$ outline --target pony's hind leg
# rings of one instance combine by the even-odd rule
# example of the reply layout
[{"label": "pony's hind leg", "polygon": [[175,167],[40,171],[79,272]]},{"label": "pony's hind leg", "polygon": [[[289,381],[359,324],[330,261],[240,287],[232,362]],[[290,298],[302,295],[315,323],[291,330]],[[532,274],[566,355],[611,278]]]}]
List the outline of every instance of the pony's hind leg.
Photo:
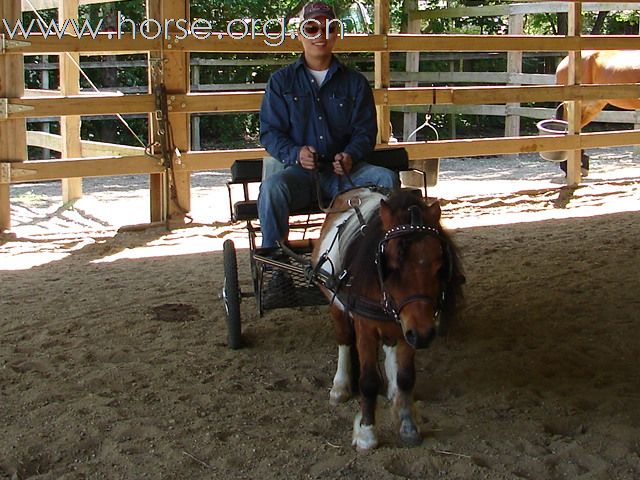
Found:
[{"label": "pony's hind leg", "polygon": [[343,312],[333,305],[331,311],[336,339],[338,343],[338,357],[337,368],[330,393],[330,404],[335,405],[345,402],[351,398],[352,394],[352,388],[351,390],[353,372],[351,367],[352,359],[352,352],[354,337],[353,328],[350,321]]},{"label": "pony's hind leg", "polygon": [[400,341],[396,350],[396,355],[398,366],[396,381],[397,388],[394,400],[394,408],[398,416],[400,424],[399,434],[402,441],[407,444],[414,445],[421,443],[422,439],[418,425],[416,421],[416,415],[414,410],[413,393],[416,378],[414,362],[415,354],[415,350],[403,341]]}]

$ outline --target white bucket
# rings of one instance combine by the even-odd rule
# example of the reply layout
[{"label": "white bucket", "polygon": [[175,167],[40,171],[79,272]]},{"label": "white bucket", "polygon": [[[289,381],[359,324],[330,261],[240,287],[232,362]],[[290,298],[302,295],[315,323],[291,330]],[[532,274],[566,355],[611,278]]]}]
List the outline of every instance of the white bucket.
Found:
[{"label": "white bucket", "polygon": [[[540,135],[561,134],[568,134],[568,122],[562,120],[550,119],[546,120],[543,120],[537,123],[537,127]],[[568,156],[568,151],[549,151],[545,152],[538,152],[543,159],[554,162],[561,162],[567,160]]]}]

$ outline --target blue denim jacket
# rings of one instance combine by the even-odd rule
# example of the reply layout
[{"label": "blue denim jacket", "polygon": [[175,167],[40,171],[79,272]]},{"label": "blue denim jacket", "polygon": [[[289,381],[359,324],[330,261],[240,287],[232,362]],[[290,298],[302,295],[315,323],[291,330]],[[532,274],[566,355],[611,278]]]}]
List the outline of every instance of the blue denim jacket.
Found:
[{"label": "blue denim jacket", "polygon": [[375,145],[377,133],[376,113],[372,90],[364,76],[343,64],[334,57],[323,83],[319,88],[306,69],[303,56],[295,62],[275,72],[269,80],[260,110],[260,141],[271,155],[286,165],[293,165],[297,163],[299,152],[302,146],[309,145],[316,147],[321,163],[331,163],[338,152],[350,153],[355,163],[371,151]]}]

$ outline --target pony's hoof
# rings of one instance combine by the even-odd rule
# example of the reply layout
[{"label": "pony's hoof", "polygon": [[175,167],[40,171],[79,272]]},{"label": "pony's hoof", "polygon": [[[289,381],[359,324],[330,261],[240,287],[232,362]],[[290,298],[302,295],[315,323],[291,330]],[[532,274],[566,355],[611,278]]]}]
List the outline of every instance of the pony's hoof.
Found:
[{"label": "pony's hoof", "polygon": [[330,392],[330,403],[332,406],[336,406],[340,404],[348,401],[351,397],[351,392],[347,389],[341,389],[333,388]]},{"label": "pony's hoof", "polygon": [[418,445],[422,443],[422,437],[420,433],[418,428],[413,424],[408,422],[403,422],[401,426],[399,434],[402,442],[408,445]]},{"label": "pony's hoof", "polygon": [[354,446],[357,452],[361,453],[365,453],[370,451],[374,449],[378,446],[378,442],[375,434],[373,425],[366,426],[359,426],[356,432],[355,429],[352,441],[352,446]]},{"label": "pony's hoof", "polygon": [[354,423],[352,444],[359,453],[365,453],[374,449],[379,445],[375,434],[374,425],[360,425],[361,414],[358,414],[355,419]]},{"label": "pony's hoof", "polygon": [[357,453],[362,454],[366,454],[371,452],[375,450],[378,446],[377,441],[373,444],[361,445],[358,443],[353,443],[353,447],[354,446]]}]

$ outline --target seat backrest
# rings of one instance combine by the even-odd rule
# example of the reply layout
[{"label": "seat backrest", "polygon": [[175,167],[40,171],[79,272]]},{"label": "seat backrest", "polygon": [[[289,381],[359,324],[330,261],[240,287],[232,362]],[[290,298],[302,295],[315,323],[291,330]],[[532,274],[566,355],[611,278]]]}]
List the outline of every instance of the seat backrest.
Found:
[{"label": "seat backrest", "polygon": [[[274,173],[283,169],[283,164],[272,157],[267,156],[263,159],[257,159],[239,160],[235,161],[231,167],[231,183],[248,183],[259,182]],[[392,148],[379,149],[371,152],[365,157],[364,161],[373,165],[385,167],[396,172],[409,169],[409,160],[408,153],[404,147],[394,147]]]},{"label": "seat backrest", "polygon": [[390,148],[374,150],[367,155],[364,160],[368,163],[374,165],[384,167],[397,172],[409,169],[409,158],[407,150],[402,147],[395,147]]},{"label": "seat backrest", "polygon": [[231,183],[252,183],[261,181],[262,177],[263,159],[248,159],[246,160],[235,160],[230,169],[231,173]]}]

